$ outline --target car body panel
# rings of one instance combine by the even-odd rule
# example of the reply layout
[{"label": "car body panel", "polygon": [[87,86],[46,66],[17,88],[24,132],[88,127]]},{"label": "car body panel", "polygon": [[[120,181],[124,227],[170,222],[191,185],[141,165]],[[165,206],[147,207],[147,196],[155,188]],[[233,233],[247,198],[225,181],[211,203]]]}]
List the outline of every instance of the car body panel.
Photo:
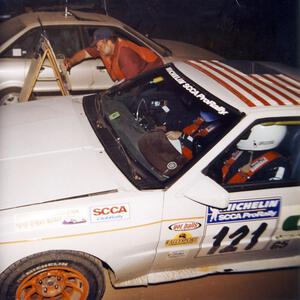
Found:
[{"label": "car body panel", "polygon": [[204,60],[221,59],[222,57],[217,54],[210,51],[206,49],[187,43],[178,41],[163,39],[157,39],[155,38],[154,40],[161,45],[162,45],[172,50],[172,56],[179,60],[192,59],[199,59],[199,58]]},{"label": "car body panel", "polygon": [[17,87],[22,88],[25,78],[26,62],[22,60],[6,58],[1,60],[0,77],[4,79],[0,81],[0,89],[1,91],[5,89],[13,87]]},{"label": "car body panel", "polygon": [[[91,193],[105,192],[118,189],[120,172],[108,160],[103,148],[89,129],[89,125],[83,115],[82,106],[75,100],[71,102],[69,98],[55,100],[35,101],[31,107],[25,105],[6,107],[1,113],[1,126],[8,129],[1,134],[3,140],[1,148],[1,172],[8,174],[1,182],[1,193],[5,199],[10,199],[9,203],[1,200],[1,209],[60,199],[75,197]],[[20,181],[27,187],[26,191],[18,189],[7,189],[6,187]],[[89,174],[90,179],[82,183],[82,174]],[[35,184],[38,177],[43,179],[39,184]],[[103,171],[96,171],[95,164]],[[28,147],[22,146],[25,139]],[[26,175],[31,169],[31,176]],[[71,186],[77,186],[76,191]],[[21,141],[17,136],[22,136]],[[78,164],[72,164],[75,160]]]},{"label": "car body panel", "polygon": [[[127,286],[176,280],[216,273],[247,271],[299,266],[300,233],[299,176],[289,178],[285,181],[268,180],[234,186],[227,185],[208,172],[256,124],[293,126],[300,133],[300,98],[280,104],[265,100],[268,105],[256,101],[257,105],[248,105],[231,89],[232,85],[247,97],[246,90],[237,84],[243,80],[238,76],[236,82],[228,81],[226,86],[190,63],[176,62],[114,87],[102,96],[90,95],[83,97],[59,97],[8,106],[0,108],[1,138],[1,193],[0,224],[2,229],[0,236],[0,268],[1,272],[15,262],[32,254],[48,250],[68,250],[85,252],[100,259],[110,268],[112,283],[116,286]],[[228,127],[223,135],[216,137],[212,145],[173,177],[167,178],[155,177],[146,167],[139,173],[135,163],[140,157],[133,155],[123,132],[128,130],[129,134],[145,134],[143,124],[137,115],[141,106],[139,96],[144,97],[160,87],[164,92],[168,88],[188,104],[191,99],[204,110],[231,117],[232,127]],[[290,149],[292,140],[287,140],[288,158],[297,163],[298,148]],[[129,164],[126,172],[120,165],[113,153],[117,148],[120,157]],[[296,79],[287,79],[288,83],[292,80],[295,87],[289,91],[300,95],[300,83]],[[125,109],[126,101],[139,103],[128,115]],[[163,110],[168,113],[168,93],[163,93]],[[299,143],[299,136],[289,128],[289,138],[295,137]],[[143,177],[150,179],[145,186],[139,184]],[[115,126],[124,117],[126,122],[119,127]],[[208,61],[201,61],[196,64],[205,65]],[[117,145],[114,149],[109,147],[113,142]],[[160,185],[153,185],[153,177]],[[102,134],[104,129],[106,140]]]}]

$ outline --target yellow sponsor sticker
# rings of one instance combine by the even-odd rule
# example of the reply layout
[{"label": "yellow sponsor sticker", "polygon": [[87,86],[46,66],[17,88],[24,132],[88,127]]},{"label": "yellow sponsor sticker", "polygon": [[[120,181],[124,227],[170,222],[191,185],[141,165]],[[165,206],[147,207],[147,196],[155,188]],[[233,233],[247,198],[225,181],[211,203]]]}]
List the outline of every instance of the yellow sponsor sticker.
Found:
[{"label": "yellow sponsor sticker", "polygon": [[181,232],[183,233],[178,233],[174,238],[166,241],[165,245],[168,246],[173,246],[184,245],[193,244],[197,243],[199,238],[198,237],[194,237],[191,233],[187,232]]}]

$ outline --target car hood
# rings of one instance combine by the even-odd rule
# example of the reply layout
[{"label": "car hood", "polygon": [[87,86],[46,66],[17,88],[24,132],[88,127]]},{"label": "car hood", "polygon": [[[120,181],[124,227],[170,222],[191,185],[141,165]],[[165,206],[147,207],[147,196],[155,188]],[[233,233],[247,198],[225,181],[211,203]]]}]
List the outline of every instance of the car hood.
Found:
[{"label": "car hood", "polygon": [[9,105],[0,109],[0,190],[1,196],[0,209],[15,207],[37,203],[81,196],[95,193],[116,191],[122,180],[122,175],[104,151],[103,147],[95,135],[84,113],[80,99],[68,97],[58,97],[54,99],[44,100]]},{"label": "car hood", "polygon": [[172,40],[160,39],[154,39],[155,41],[161,45],[166,47],[172,51],[172,55],[173,59],[202,59],[206,60],[217,59],[221,59],[222,57],[215,53],[200,47],[187,43]]}]

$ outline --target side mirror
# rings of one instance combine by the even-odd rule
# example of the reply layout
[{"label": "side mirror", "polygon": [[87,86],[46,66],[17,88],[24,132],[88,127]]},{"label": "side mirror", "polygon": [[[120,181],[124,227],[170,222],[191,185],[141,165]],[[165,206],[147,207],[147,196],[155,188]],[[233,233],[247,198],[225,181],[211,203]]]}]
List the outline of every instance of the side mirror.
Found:
[{"label": "side mirror", "polygon": [[221,209],[227,208],[229,201],[229,193],[219,185],[210,178],[206,176],[201,176],[201,179],[184,193],[185,197],[201,204]]}]

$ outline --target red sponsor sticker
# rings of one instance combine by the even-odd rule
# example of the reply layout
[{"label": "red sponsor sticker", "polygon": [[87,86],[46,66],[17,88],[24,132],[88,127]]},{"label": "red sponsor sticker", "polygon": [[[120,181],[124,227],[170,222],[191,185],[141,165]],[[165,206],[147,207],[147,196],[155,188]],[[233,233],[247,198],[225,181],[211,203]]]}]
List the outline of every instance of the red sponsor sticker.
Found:
[{"label": "red sponsor sticker", "polygon": [[198,222],[192,221],[189,221],[185,222],[181,222],[173,224],[168,227],[170,230],[177,231],[188,231],[197,229],[201,227],[201,224]]},{"label": "red sponsor sticker", "polygon": [[97,206],[91,207],[90,210],[91,222],[113,221],[128,219],[129,217],[129,204],[113,204],[115,205]]}]

